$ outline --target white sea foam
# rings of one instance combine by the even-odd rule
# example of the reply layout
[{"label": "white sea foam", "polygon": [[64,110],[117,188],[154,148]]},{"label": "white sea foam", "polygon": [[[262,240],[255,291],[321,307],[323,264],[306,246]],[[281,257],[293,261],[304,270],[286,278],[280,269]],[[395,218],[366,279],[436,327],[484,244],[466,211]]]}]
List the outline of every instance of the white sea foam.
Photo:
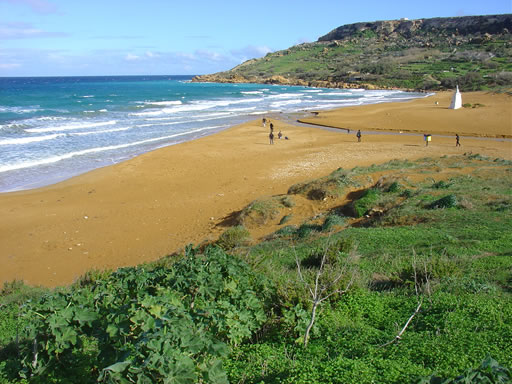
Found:
[{"label": "white sea foam", "polygon": [[17,138],[7,139],[0,140],[0,145],[18,145],[44,141],[51,140],[61,136],[65,136],[65,134],[51,134],[53,135],[48,135],[32,137]]},{"label": "white sea foam", "polygon": [[37,112],[43,110],[38,106],[30,106],[26,107],[12,106],[0,106],[0,113],[10,113],[21,114]]},{"label": "white sea foam", "polygon": [[82,96],[79,97],[83,98],[92,98],[96,96],[93,95],[86,95]]},{"label": "white sea foam", "polygon": [[41,165],[51,164],[78,156],[120,149],[171,139],[178,137],[215,129],[225,128],[227,126],[211,126],[174,134],[128,143],[87,149],[79,151],[70,152],[65,154],[49,157],[42,159],[27,161],[11,164],[0,166],[0,173],[15,170],[40,166]]},{"label": "white sea foam", "polygon": [[239,93],[249,95],[263,94],[263,91],[242,91]]},{"label": "white sea foam", "polygon": [[232,108],[231,107],[230,112],[236,113],[252,111],[258,107],[254,106],[253,107],[239,108]]},{"label": "white sea foam", "polygon": [[232,105],[240,104],[244,103],[257,102],[261,101],[261,99],[230,99],[226,100],[200,101],[193,102],[189,104],[185,104],[169,108],[165,108],[158,110],[144,111],[146,112],[131,113],[130,116],[156,116],[169,115],[177,113],[185,112],[200,111],[211,109],[218,107],[226,107]]},{"label": "white sea foam", "polygon": [[172,125],[185,124],[192,122],[195,123],[221,119],[233,114],[227,114],[220,116],[216,116],[212,115],[207,115],[206,118],[202,118],[202,119],[195,117],[193,119],[189,118],[185,119],[182,119],[178,121],[166,122],[158,122],[161,121],[167,121],[162,118],[149,118],[144,120],[151,121],[155,121],[155,123],[140,124],[136,126],[139,127],[162,126]]},{"label": "white sea foam", "polygon": [[225,117],[232,116],[233,114],[230,109],[230,112],[207,113],[206,114],[194,115],[183,116],[161,117],[149,117],[144,119],[144,120],[151,121],[167,121],[171,120],[180,122],[184,122],[197,121],[196,119],[198,119],[202,117],[211,117],[209,118]]},{"label": "white sea foam", "polygon": [[57,132],[71,130],[90,128],[103,126],[114,125],[117,123],[115,120],[110,120],[112,121],[93,123],[82,123],[57,126],[42,128],[31,128],[24,131],[34,133],[53,132]]},{"label": "white sea foam", "polygon": [[24,128],[26,125],[20,122],[21,123],[11,123],[3,125],[0,125],[0,130],[6,129],[19,128]]},{"label": "white sea foam", "polygon": [[312,93],[320,93],[324,91],[320,89],[312,89],[310,90],[306,90],[303,92]]},{"label": "white sea foam", "polygon": [[351,91],[347,91],[349,90],[345,91],[337,91],[325,93],[324,94],[323,96],[351,96]]},{"label": "white sea foam", "polygon": [[291,100],[287,100],[276,102],[271,103],[270,106],[270,107],[275,108],[279,108],[283,106],[297,104],[299,104],[303,102],[301,99],[293,99]]},{"label": "white sea foam", "polygon": [[149,105],[161,105],[165,106],[170,105],[180,105],[183,103],[179,100],[175,101],[148,101],[144,102],[144,104]]},{"label": "white sea foam", "polygon": [[123,128],[119,128],[107,130],[92,131],[80,132],[75,132],[70,134],[70,135],[75,136],[83,136],[95,134],[99,134],[124,131],[131,129],[130,127],[125,127]]},{"label": "white sea foam", "polygon": [[296,98],[305,95],[302,93],[284,93],[282,94],[276,94],[270,95],[266,98],[271,99],[283,99]]},{"label": "white sea foam", "polygon": [[53,121],[66,120],[66,118],[65,117],[55,116],[44,116],[36,119],[36,120],[41,121]]}]

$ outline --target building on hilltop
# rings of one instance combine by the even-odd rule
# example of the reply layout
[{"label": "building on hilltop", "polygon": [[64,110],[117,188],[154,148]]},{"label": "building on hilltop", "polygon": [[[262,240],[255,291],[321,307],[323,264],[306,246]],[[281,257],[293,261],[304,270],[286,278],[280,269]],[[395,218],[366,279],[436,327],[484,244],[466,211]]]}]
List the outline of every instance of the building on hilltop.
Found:
[{"label": "building on hilltop", "polygon": [[456,91],[453,96],[451,102],[450,109],[458,109],[462,107],[462,99],[461,94],[457,85]]}]

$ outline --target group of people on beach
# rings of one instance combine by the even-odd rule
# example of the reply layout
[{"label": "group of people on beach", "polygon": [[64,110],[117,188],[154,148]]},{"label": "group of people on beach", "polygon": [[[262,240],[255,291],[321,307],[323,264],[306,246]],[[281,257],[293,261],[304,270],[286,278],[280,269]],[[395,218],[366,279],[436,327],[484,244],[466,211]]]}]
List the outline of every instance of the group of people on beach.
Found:
[{"label": "group of people on beach", "polygon": [[[268,120],[264,117],[263,119],[262,117],[262,123],[263,127],[266,127],[267,122],[269,123],[270,131],[269,135],[270,145],[274,145],[274,127],[273,123]],[[424,134],[424,140],[426,143],[427,147],[432,138],[432,134]],[[457,133],[455,136],[456,142],[455,146],[459,147],[461,146],[460,141],[460,137]],[[358,130],[356,134],[357,140],[359,142],[361,142],[362,135],[361,130]],[[281,131],[279,130],[278,134],[278,138],[281,139],[283,135]],[[346,133],[350,133],[350,129],[348,129]],[[288,140],[288,137],[285,137],[286,140]]]},{"label": "group of people on beach", "polygon": [[[432,138],[432,135],[430,134],[424,134],[424,138],[427,148],[430,142]],[[459,134],[455,134],[455,138],[456,142],[455,146],[458,147],[462,146],[461,145],[460,142],[460,138]]]},{"label": "group of people on beach", "polygon": [[[269,123],[270,132],[269,135],[270,145],[273,145],[274,143],[274,126],[272,122],[271,122],[265,118],[263,118],[262,121],[263,127],[266,127],[267,120]],[[283,136],[282,132],[279,129],[278,135],[277,135],[280,140]],[[288,140],[288,137],[285,136],[285,140]]]}]

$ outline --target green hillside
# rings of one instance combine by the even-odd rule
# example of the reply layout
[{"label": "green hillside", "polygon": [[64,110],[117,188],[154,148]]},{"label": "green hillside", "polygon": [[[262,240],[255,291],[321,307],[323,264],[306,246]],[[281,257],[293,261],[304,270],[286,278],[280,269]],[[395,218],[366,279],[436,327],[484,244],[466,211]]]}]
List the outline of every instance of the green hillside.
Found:
[{"label": "green hillside", "polygon": [[419,90],[442,89],[453,89],[457,83],[464,91],[506,88],[512,86],[512,15],[505,15],[385,21],[351,24],[337,28],[313,43],[307,43],[269,54],[262,58],[250,60],[228,71],[196,77],[195,81],[278,83],[328,87],[398,88]]},{"label": "green hillside", "polygon": [[[111,272],[92,272],[70,287],[49,290],[27,287],[20,283],[5,284],[0,296],[0,383],[249,383],[506,383],[512,381],[512,173],[511,162],[467,153],[459,156],[398,161],[346,170],[340,168],[326,177],[291,186],[286,195],[269,197],[247,206],[216,242],[186,249],[153,263]],[[304,199],[328,209],[296,226],[287,225],[286,217],[305,211],[299,206]],[[251,240],[251,228],[278,221],[281,228],[261,241]]]}]

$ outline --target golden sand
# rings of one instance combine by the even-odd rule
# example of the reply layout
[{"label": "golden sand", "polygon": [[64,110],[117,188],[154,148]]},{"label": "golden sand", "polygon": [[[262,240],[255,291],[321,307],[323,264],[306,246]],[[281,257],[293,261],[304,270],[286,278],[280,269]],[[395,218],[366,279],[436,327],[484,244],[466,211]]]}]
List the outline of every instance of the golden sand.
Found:
[{"label": "golden sand", "polygon": [[453,135],[457,133],[461,136],[512,138],[512,97],[506,95],[480,92],[464,93],[462,97],[463,104],[468,104],[472,106],[455,110],[449,109],[452,92],[441,92],[433,96],[404,103],[378,104],[344,108],[320,113],[314,117],[302,119],[302,121],[314,124],[354,130],[360,129],[365,130],[421,133],[422,134],[440,134]]},{"label": "golden sand", "polygon": [[[512,142],[464,137],[464,135],[508,135],[512,133],[511,96],[480,93],[463,94],[463,103],[481,103],[483,107],[448,111],[450,94],[444,93],[420,100],[343,109],[321,113],[315,120],[327,117],[329,125],[350,128],[351,133],[287,125],[274,119],[275,131],[281,130],[290,140],[274,139],[275,145],[269,145],[268,132],[258,121],[249,122],[208,137],[154,151],[119,164],[99,169],[54,185],[33,190],[0,194],[0,282],[21,279],[32,285],[54,286],[68,284],[90,269],[116,268],[154,260],[178,250],[190,243],[198,244],[204,240],[216,239],[224,229],[220,224],[233,213],[260,197],[286,193],[289,186],[298,182],[323,176],[340,167],[347,168],[383,162],[397,158],[431,157],[471,152],[512,160]],[[364,132],[377,128],[404,131],[411,130],[433,134],[432,141],[427,148],[421,135],[368,134]],[[460,133],[462,147],[455,147],[455,137],[440,137],[437,133]],[[362,143],[357,143],[354,129],[363,129]]]}]

